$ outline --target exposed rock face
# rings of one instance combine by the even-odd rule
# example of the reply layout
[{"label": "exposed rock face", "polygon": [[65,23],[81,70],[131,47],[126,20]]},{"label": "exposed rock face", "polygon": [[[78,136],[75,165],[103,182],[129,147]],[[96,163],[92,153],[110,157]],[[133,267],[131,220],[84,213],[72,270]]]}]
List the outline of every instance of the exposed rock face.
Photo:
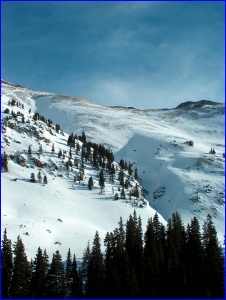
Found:
[{"label": "exposed rock face", "polygon": [[203,107],[205,105],[219,105],[222,103],[215,102],[208,100],[201,100],[196,102],[190,101],[189,101],[182,103],[175,108],[178,109],[184,109],[199,108]]}]

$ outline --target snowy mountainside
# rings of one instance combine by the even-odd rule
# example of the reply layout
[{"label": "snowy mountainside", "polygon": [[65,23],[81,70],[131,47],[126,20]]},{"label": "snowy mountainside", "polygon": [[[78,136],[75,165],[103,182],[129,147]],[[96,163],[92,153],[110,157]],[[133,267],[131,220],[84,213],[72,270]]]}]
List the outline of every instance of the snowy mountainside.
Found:
[{"label": "snowy mountainside", "polygon": [[[36,91],[10,84],[2,81],[2,93],[6,99],[15,98],[26,104],[27,109],[31,108],[32,112],[36,112],[52,120],[54,124],[60,124],[62,130],[68,134],[72,132],[79,135],[84,129],[88,140],[108,146],[113,150],[117,163],[121,158],[134,164],[138,169],[139,181],[148,192],[147,199],[151,207],[158,211],[166,221],[171,216],[172,212],[178,211],[181,215],[185,225],[195,216],[199,219],[201,226],[208,213],[212,216],[218,232],[219,241],[223,244],[224,236],[224,159],[223,154],[225,150],[224,139],[224,105],[219,103],[211,103],[205,100],[196,105],[192,102],[182,105],[174,109],[142,110],[120,107],[105,107],[86,100],[70,96],[58,95],[51,93]],[[119,213],[114,222],[106,231],[114,229],[121,214],[125,221],[128,216]],[[120,203],[113,200],[112,205],[116,208]],[[214,149],[217,153],[209,154],[210,149]],[[60,148],[57,140],[55,147]],[[60,178],[56,177],[61,182],[66,182]],[[146,225],[146,221],[144,216],[143,225]],[[64,144],[61,137],[59,143]],[[138,211],[145,212],[146,208]],[[105,206],[106,202],[99,202]],[[6,173],[2,176],[10,176]],[[98,210],[101,210],[98,204]]]},{"label": "snowy mountainside", "polygon": [[[50,257],[58,248],[64,259],[69,248],[76,254],[77,258],[81,258],[88,241],[92,242],[96,230],[98,230],[103,244],[103,240],[107,232],[117,227],[121,216],[125,223],[129,216],[136,209],[143,222],[143,230],[145,230],[148,218],[153,217],[156,212],[148,203],[142,195],[142,188],[133,176],[129,176],[125,170],[125,177],[130,183],[129,189],[125,189],[126,199],[121,199],[119,188],[123,190],[118,180],[120,169],[119,165],[114,161],[115,173],[114,183],[110,178],[109,172],[104,171],[105,181],[104,193],[100,194],[99,177],[100,170],[93,167],[91,161],[84,161],[85,168],[83,178],[80,178],[82,161],[81,156],[83,143],[77,139],[75,144],[79,144],[79,150],[72,148],[72,158],[73,166],[67,169],[66,164],[69,157],[68,134],[60,130],[56,132],[56,126],[50,123],[46,123],[41,120],[34,120],[34,112],[30,109],[35,106],[28,104],[32,102],[33,92],[24,91],[15,95],[11,92],[6,94],[3,88],[1,105],[2,113],[2,155],[4,151],[9,157],[8,168],[10,172],[2,172],[2,182],[1,205],[2,231],[7,228],[8,236],[12,241],[16,241],[16,237],[20,234],[26,247],[26,252],[29,258],[33,258],[39,246],[47,251]],[[129,195],[136,185],[139,191],[140,197]],[[92,190],[88,190],[88,180],[92,176],[94,183]],[[36,182],[31,182],[31,173],[35,175]],[[115,193],[119,194],[119,200],[115,200]],[[159,215],[161,221],[165,224],[165,220]],[[58,155],[61,149],[63,157]],[[47,185],[43,180],[46,175]],[[24,102],[22,96],[27,97]],[[32,97],[28,94],[32,92]],[[41,175],[42,179],[38,180]]]}]

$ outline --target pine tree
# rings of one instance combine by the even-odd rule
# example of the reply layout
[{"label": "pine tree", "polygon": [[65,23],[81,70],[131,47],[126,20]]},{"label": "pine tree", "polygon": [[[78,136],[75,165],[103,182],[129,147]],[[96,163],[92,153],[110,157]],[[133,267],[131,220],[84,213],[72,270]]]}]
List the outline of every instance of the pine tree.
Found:
[{"label": "pine tree", "polygon": [[58,158],[61,158],[63,154],[62,151],[63,150],[59,150],[58,154]]},{"label": "pine tree", "polygon": [[8,168],[8,158],[9,160],[8,156],[4,150],[4,152],[2,156],[2,172],[8,172],[9,171]]},{"label": "pine tree", "polygon": [[204,268],[204,254],[202,246],[201,235],[199,223],[195,216],[191,221],[191,223],[187,225],[186,236],[186,245],[184,253],[185,257],[185,261],[187,272],[187,285],[186,287],[187,297],[203,297],[203,288]]},{"label": "pine tree", "polygon": [[64,267],[61,255],[58,249],[53,256],[50,268],[47,277],[48,290],[47,297],[56,298],[63,298],[66,296],[65,285],[65,280]]},{"label": "pine tree", "polygon": [[131,176],[133,174],[132,167],[132,166],[129,162],[128,170],[128,174]]},{"label": "pine tree", "polygon": [[102,169],[101,172],[99,174],[99,185],[101,189],[101,193],[102,192],[105,186],[104,182],[105,184],[105,181],[103,171]]},{"label": "pine tree", "polygon": [[90,254],[90,258],[88,266],[87,287],[87,297],[102,297],[103,293],[103,282],[104,278],[103,269],[103,261],[102,257],[100,240],[98,231],[96,231],[95,237],[94,237],[92,249]]},{"label": "pine tree", "polygon": [[41,171],[39,171],[37,175],[37,179],[41,181]]},{"label": "pine tree", "polygon": [[137,200],[139,197],[139,192],[137,182],[136,184],[132,195],[135,197],[136,197]]},{"label": "pine tree", "polygon": [[40,117],[39,113],[35,113],[33,117],[33,120],[36,121],[40,119]]},{"label": "pine tree", "polygon": [[[136,274],[139,290],[140,293],[143,288],[143,276],[142,272],[143,268],[143,238],[142,225],[142,221],[140,215],[138,218],[138,221],[136,229],[136,254],[137,258],[136,262],[134,266]],[[134,212],[135,214],[135,209]]]},{"label": "pine tree", "polygon": [[85,146],[86,143],[86,136],[84,130],[82,133],[81,141],[82,141]]},{"label": "pine tree", "polygon": [[124,199],[125,199],[125,193],[124,188],[122,188],[121,193],[121,198]]},{"label": "pine tree", "polygon": [[60,125],[58,124],[57,123],[55,128],[57,133],[59,133],[60,129]]},{"label": "pine tree", "polygon": [[115,193],[114,198],[114,200],[118,200],[119,198],[119,197],[118,193]]},{"label": "pine tree", "polygon": [[34,173],[31,173],[31,177],[30,182],[34,182],[35,183],[36,182],[35,175]]},{"label": "pine tree", "polygon": [[93,181],[92,176],[89,178],[88,185],[88,189],[91,190],[92,190],[93,185]]},{"label": "pine tree", "polygon": [[73,257],[71,272],[72,286],[71,285],[72,291],[72,297],[76,297],[78,298],[83,296],[82,290],[83,290],[82,286],[82,282],[81,273],[79,277],[79,275],[77,269],[77,264],[75,254]]},{"label": "pine tree", "polygon": [[75,145],[75,139],[73,135],[73,133],[71,133],[71,134],[68,138],[67,144],[69,147],[73,147],[74,149]]},{"label": "pine tree", "polygon": [[83,285],[84,287],[83,281],[83,277],[82,270],[83,269],[79,268],[78,273],[78,288],[76,292],[76,296],[79,298],[83,298],[84,296],[84,292],[83,292],[84,290]]},{"label": "pine tree", "polygon": [[29,144],[28,151],[28,153],[31,157],[32,151],[31,144],[30,146]]},{"label": "pine tree", "polygon": [[92,160],[91,155],[91,149],[90,144],[87,143],[86,146],[86,158],[85,156],[86,160],[87,161],[91,161]]},{"label": "pine tree", "polygon": [[46,256],[46,252],[44,255],[41,248],[39,246],[33,265],[33,270],[31,284],[31,296],[35,298],[42,298],[46,296],[46,287],[47,281],[46,283],[47,278],[48,266],[48,260]]},{"label": "pine tree", "polygon": [[14,255],[13,264],[12,286],[12,297],[15,298],[24,298],[29,297],[29,292],[31,277],[31,269],[25,252],[25,248],[23,243],[20,237],[18,235],[17,241],[18,242],[14,243],[13,250]]},{"label": "pine tree", "polygon": [[224,296],[224,260],[222,252],[217,237],[217,233],[211,217],[209,214],[204,222],[203,229],[202,243],[204,251],[205,273],[205,283],[206,291],[208,291],[209,296],[215,298],[220,298]]},{"label": "pine tree", "polygon": [[125,289],[126,297],[133,298],[138,297],[139,293],[138,295],[139,288],[136,273],[133,266],[129,266],[125,279]]},{"label": "pine tree", "polygon": [[11,285],[13,266],[12,245],[11,241],[7,237],[7,231],[5,227],[2,243],[1,252],[1,253],[2,277],[2,297],[5,298],[10,298],[11,294]]},{"label": "pine tree", "polygon": [[166,239],[165,228],[161,222],[159,220],[159,216],[157,212],[156,212],[153,218],[153,227],[155,236],[155,240],[157,244],[157,249],[158,253],[159,263],[162,265],[164,263],[166,251]]},{"label": "pine tree", "polygon": [[67,298],[72,296],[72,259],[70,249],[70,247],[67,254],[66,264],[65,277],[66,294]]},{"label": "pine tree", "polygon": [[65,278],[66,292],[66,297],[69,298],[74,297],[78,297],[82,295],[82,290],[81,286],[79,282],[79,278],[77,268],[77,264],[75,254],[73,257],[73,261],[70,250],[69,248],[67,255],[66,266]]},{"label": "pine tree", "polygon": [[167,284],[168,292],[168,296],[179,297],[184,297],[185,287],[186,282],[184,261],[182,260],[185,243],[186,238],[185,231],[181,218],[180,214],[177,212],[172,214],[172,218],[168,220],[167,229],[167,250],[168,258],[167,256],[168,272],[167,274],[168,278]]},{"label": "pine tree", "polygon": [[125,167],[125,165],[124,160],[121,159],[119,163],[119,165],[123,170]]},{"label": "pine tree", "polygon": [[76,153],[77,155],[80,151],[80,147],[79,142],[77,142],[76,147]]},{"label": "pine tree", "polygon": [[166,271],[166,236],[165,227],[159,220],[159,215],[156,213],[153,218],[153,226],[156,244],[157,246],[158,262],[157,260],[158,265],[158,269],[155,276],[159,278],[159,281],[156,277],[155,283],[156,281],[156,294],[160,295],[158,296],[163,298],[165,290],[163,293],[162,284],[163,280],[164,282]]},{"label": "pine tree", "polygon": [[143,255],[142,234],[142,230],[141,217],[137,218],[136,210],[134,210],[133,217],[131,214],[126,224],[126,236],[125,247],[128,254],[129,262],[130,264],[134,269],[139,288],[141,289],[142,277],[142,265]]},{"label": "pine tree", "polygon": [[84,277],[87,277],[88,271],[88,266],[90,258],[90,248],[89,241],[87,245],[87,246],[83,254],[82,267],[82,273]]},{"label": "pine tree", "polygon": [[72,159],[72,150],[70,146],[69,155],[69,159]]},{"label": "pine tree", "polygon": [[118,178],[119,182],[120,180],[120,185],[123,186],[124,184],[124,174],[123,170],[120,170]]},{"label": "pine tree", "polygon": [[43,184],[48,184],[47,176],[45,175],[43,179]]},{"label": "pine tree", "polygon": [[117,286],[117,290],[114,292],[116,293],[115,297],[127,297],[126,290],[126,285],[128,273],[129,265],[129,261],[127,252],[124,247],[125,243],[125,234],[124,225],[121,218],[120,219],[119,224],[119,228],[116,228],[113,233],[113,237],[115,242],[114,257],[113,265],[115,268],[115,286]]},{"label": "pine tree", "polygon": [[119,291],[120,289],[120,284],[116,261],[117,254],[116,241],[114,236],[112,232],[111,233],[107,233],[104,241],[106,249],[105,252],[106,252],[105,259],[105,274],[104,287],[103,296],[106,297],[119,297],[120,295]]},{"label": "pine tree", "polygon": [[125,225],[123,223],[122,217],[120,217],[120,221],[118,222],[119,228],[119,234],[118,236],[121,242],[123,247],[124,247],[125,241],[125,231],[124,229]]},{"label": "pine tree", "polygon": [[42,146],[41,144],[39,147],[39,154],[42,155],[43,151]]},{"label": "pine tree", "polygon": [[114,164],[112,164],[110,169],[111,181],[114,182],[115,170]]},{"label": "pine tree", "polygon": [[51,150],[52,154],[56,152],[55,151],[54,142],[52,145],[52,149]]},{"label": "pine tree", "polygon": [[154,297],[156,296],[155,285],[156,281],[155,281],[157,273],[157,266],[158,258],[157,247],[155,238],[153,222],[152,218],[148,220],[147,227],[144,237],[145,244],[144,247],[144,285],[143,296],[146,297]]},{"label": "pine tree", "polygon": [[132,261],[135,259],[134,254],[135,235],[135,225],[131,213],[129,217],[129,218],[126,223],[126,236],[125,247],[128,254],[129,260]]},{"label": "pine tree", "polygon": [[136,167],[135,170],[134,176],[135,180],[138,180],[138,171]]},{"label": "pine tree", "polygon": [[8,164],[9,158],[10,157],[6,154],[5,150],[2,156],[2,172],[9,172]]}]

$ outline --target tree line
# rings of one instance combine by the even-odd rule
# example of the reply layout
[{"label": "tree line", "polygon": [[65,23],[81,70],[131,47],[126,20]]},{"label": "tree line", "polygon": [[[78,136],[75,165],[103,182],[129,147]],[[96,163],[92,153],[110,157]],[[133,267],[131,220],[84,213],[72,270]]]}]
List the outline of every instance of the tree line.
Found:
[{"label": "tree line", "polygon": [[157,213],[148,220],[145,233],[142,233],[142,222],[135,210],[124,225],[121,217],[117,227],[111,232],[107,232],[104,241],[105,251],[103,255],[99,234],[97,230],[91,247],[89,243],[84,251],[81,267],[78,268],[76,258],[69,249],[67,254],[66,263],[63,263],[59,249],[54,253],[50,264],[48,254],[39,247],[34,260],[28,261],[22,240],[19,235],[13,246],[5,228],[2,243],[2,298],[9,298],[86,298],[131,297],[162,298],[166,297],[179,298],[224,298],[224,257],[217,236],[216,230],[210,215],[205,219],[201,232],[199,222],[195,216],[185,228],[179,215],[176,211],[168,221],[166,227],[160,222]]},{"label": "tree line", "polygon": [[[76,151],[77,155],[80,150],[81,150],[81,158],[87,162],[92,162],[92,164],[95,168],[99,169],[100,168],[106,168],[106,170],[110,171],[112,167],[112,163],[114,162],[114,156],[111,150],[106,148],[101,144],[98,145],[98,144],[88,141],[87,140],[85,132],[83,131],[81,136],[73,135],[73,131],[69,136],[68,139],[67,144],[70,148],[70,152],[71,152],[71,148],[76,148]],[[82,149],[80,149],[80,144],[79,146],[78,140],[83,143],[82,144]]]}]

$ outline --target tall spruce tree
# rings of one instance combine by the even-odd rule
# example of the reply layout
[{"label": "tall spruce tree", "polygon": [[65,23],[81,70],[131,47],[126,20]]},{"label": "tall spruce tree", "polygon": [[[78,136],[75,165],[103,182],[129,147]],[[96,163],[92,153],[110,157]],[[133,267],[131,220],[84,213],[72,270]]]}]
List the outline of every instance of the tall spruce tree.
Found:
[{"label": "tall spruce tree", "polygon": [[103,293],[103,282],[104,278],[103,267],[103,260],[101,251],[101,247],[99,235],[98,231],[96,231],[95,237],[94,237],[92,249],[90,254],[90,258],[88,266],[87,285],[87,297],[102,297]]},{"label": "tall spruce tree", "polygon": [[106,251],[105,259],[104,264],[105,262],[105,272],[104,289],[103,296],[106,297],[116,297],[120,295],[118,295],[119,285],[119,278],[115,262],[116,248],[116,242],[114,236],[112,232],[109,233],[107,232],[104,242],[106,248],[105,253]]},{"label": "tall spruce tree", "polygon": [[39,247],[34,261],[33,264],[33,270],[31,284],[31,296],[35,298],[42,298],[46,296],[46,283],[48,268],[48,261],[46,256],[46,252],[44,255],[41,248]]},{"label": "tall spruce tree", "polygon": [[52,154],[56,152],[55,151],[54,142],[52,145],[52,149],[51,150]]},{"label": "tall spruce tree", "polygon": [[104,297],[112,297],[119,298],[126,297],[127,286],[128,282],[127,278],[129,273],[129,262],[127,253],[124,248],[124,243],[125,235],[124,226],[121,218],[120,217],[119,228],[114,229],[113,233],[107,233],[105,240],[106,249],[105,266],[105,274]]},{"label": "tall spruce tree", "polygon": [[88,189],[91,190],[92,190],[93,184],[93,180],[92,176],[91,176],[88,181]]},{"label": "tall spruce tree", "polygon": [[82,270],[83,269],[79,268],[78,273],[78,289],[76,293],[78,298],[83,298],[84,296],[84,288],[83,277]]},{"label": "tall spruce tree", "polygon": [[86,143],[86,135],[84,131],[82,133],[81,140],[85,146]]},{"label": "tall spruce tree", "polygon": [[138,180],[138,171],[136,167],[135,169],[134,176],[135,180]]},{"label": "tall spruce tree", "polygon": [[224,260],[221,248],[218,241],[217,234],[215,227],[212,220],[212,218],[209,214],[204,222],[203,229],[202,243],[203,243],[204,252],[205,270],[204,269],[205,275],[206,297],[209,296],[215,298],[220,298],[224,296]]},{"label": "tall spruce tree", "polygon": [[125,247],[128,254],[129,261],[130,265],[134,268],[135,273],[137,282],[140,289],[142,289],[142,271],[143,251],[142,230],[141,217],[137,218],[136,210],[134,210],[133,217],[130,215],[129,219],[126,224],[126,236]]},{"label": "tall spruce tree", "polygon": [[144,237],[145,242],[144,249],[144,283],[143,296],[146,297],[156,297],[157,293],[156,288],[156,284],[159,279],[160,273],[159,275],[158,254],[158,249],[157,242],[155,236],[154,226],[152,218],[148,220],[147,227]]},{"label": "tall spruce tree", "polygon": [[47,184],[48,182],[47,176],[45,175],[43,179],[43,184]]},{"label": "tall spruce tree", "polygon": [[125,228],[124,230],[125,225],[123,223],[122,217],[120,217],[120,219],[118,223],[119,227],[118,229],[119,233],[118,236],[121,243],[124,248],[125,240]]},{"label": "tall spruce tree", "polygon": [[56,298],[63,298],[66,296],[65,283],[65,278],[64,267],[61,255],[58,249],[53,256],[49,271],[47,276],[48,290],[47,297]]},{"label": "tall spruce tree", "polygon": [[32,151],[31,144],[30,146],[29,144],[28,151],[28,153],[31,157]]},{"label": "tall spruce tree", "polygon": [[9,158],[5,151],[4,152],[1,158],[2,158],[2,172],[8,172],[9,171],[8,168],[8,160]]},{"label": "tall spruce tree", "polygon": [[101,194],[105,186],[105,181],[104,177],[103,168],[99,174],[99,185],[101,190]]},{"label": "tall spruce tree", "polygon": [[65,282],[66,294],[67,298],[72,296],[72,258],[70,248],[69,249],[67,255],[66,263],[65,278]]},{"label": "tall spruce tree", "polygon": [[72,157],[72,148],[70,146],[69,154],[69,158],[71,161]]},{"label": "tall spruce tree", "polygon": [[191,221],[191,223],[187,225],[186,236],[186,245],[184,253],[185,259],[184,259],[186,267],[187,273],[186,296],[187,297],[204,297],[203,291],[204,291],[203,279],[205,275],[204,272],[204,255],[201,238],[200,226],[197,218],[195,216]]},{"label": "tall spruce tree", "polygon": [[90,251],[90,246],[89,241],[85,250],[84,249],[82,264],[82,271],[83,277],[85,277],[86,279],[88,272],[88,268],[90,257],[91,249]]},{"label": "tall spruce tree", "polygon": [[30,292],[31,272],[31,267],[27,259],[27,258],[25,251],[25,247],[19,235],[16,242],[14,243],[13,248],[14,259],[13,260],[13,265],[12,286],[12,297],[15,298],[25,298],[30,296]]},{"label": "tall spruce tree", "polygon": [[[137,258],[134,265],[134,268],[136,275],[138,286],[138,291],[140,294],[143,289],[143,241],[142,222],[140,215],[138,218],[136,229],[136,237],[135,235],[136,241],[136,250],[135,248]],[[136,212],[134,209],[134,216]]]},{"label": "tall spruce tree", "polygon": [[139,295],[139,287],[137,279],[136,273],[133,266],[129,265],[129,267],[128,267],[125,279],[125,291],[126,297],[133,298],[137,298]]},{"label": "tall spruce tree", "polygon": [[76,297],[78,298],[83,296],[83,289],[81,273],[79,277],[79,274],[77,270],[77,263],[75,254],[74,253],[72,264],[71,272],[72,286],[71,285],[72,291],[72,297]]},{"label": "tall spruce tree", "polygon": [[11,296],[11,284],[13,267],[13,263],[12,246],[11,240],[7,238],[7,232],[6,228],[5,228],[3,236],[1,251],[1,255],[2,275],[2,294],[1,294],[3,298],[10,298]]},{"label": "tall spruce tree", "polygon": [[184,249],[185,245],[185,229],[182,222],[180,214],[177,212],[172,214],[172,218],[168,220],[167,229],[167,260],[168,274],[167,272],[168,279],[166,283],[167,285],[169,298],[173,295],[173,297],[184,297],[186,280],[185,271],[184,261],[182,259]]}]

